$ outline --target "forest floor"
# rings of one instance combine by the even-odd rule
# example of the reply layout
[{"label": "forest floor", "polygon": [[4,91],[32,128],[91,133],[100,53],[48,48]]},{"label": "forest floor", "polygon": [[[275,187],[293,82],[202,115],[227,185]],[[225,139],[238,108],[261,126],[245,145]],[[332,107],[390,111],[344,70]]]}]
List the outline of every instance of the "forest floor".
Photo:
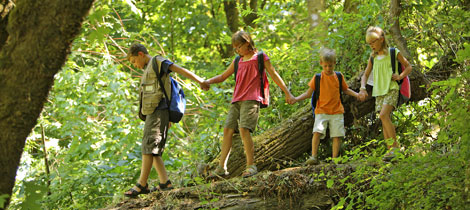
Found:
[{"label": "forest floor", "polygon": [[111,207],[106,208],[103,210],[146,209],[150,210],[169,209],[226,209],[230,210],[253,209],[261,210],[266,209],[330,209],[337,201],[342,190],[333,186],[327,187],[327,177],[333,177],[337,180],[342,179],[346,177],[353,172],[356,164],[351,163],[347,164],[336,164],[330,163],[311,166],[289,168],[277,171],[263,171],[251,177],[245,178],[238,177],[227,179],[216,180],[198,185],[178,188],[168,191],[160,192],[156,192],[133,199],[125,199]]}]

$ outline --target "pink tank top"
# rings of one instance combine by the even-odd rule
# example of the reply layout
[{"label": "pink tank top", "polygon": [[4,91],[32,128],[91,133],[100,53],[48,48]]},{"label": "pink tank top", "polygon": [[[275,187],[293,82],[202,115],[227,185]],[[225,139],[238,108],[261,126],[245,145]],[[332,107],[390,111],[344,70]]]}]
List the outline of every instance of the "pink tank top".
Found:
[{"label": "pink tank top", "polygon": [[[232,103],[240,101],[245,101],[250,100],[261,101],[262,99],[260,87],[261,86],[260,81],[260,77],[258,67],[258,58],[256,52],[251,59],[247,61],[241,61],[244,59],[240,59],[238,69],[235,87],[233,95]],[[263,52],[264,60],[265,61],[269,60],[268,56]]]}]

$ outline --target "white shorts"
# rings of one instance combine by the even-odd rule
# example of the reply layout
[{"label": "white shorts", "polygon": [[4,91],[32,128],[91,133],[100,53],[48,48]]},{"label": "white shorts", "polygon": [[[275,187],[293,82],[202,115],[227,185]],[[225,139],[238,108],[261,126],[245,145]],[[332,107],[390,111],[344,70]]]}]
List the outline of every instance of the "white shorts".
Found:
[{"label": "white shorts", "polygon": [[326,135],[326,131],[329,125],[330,129],[330,136],[331,138],[336,137],[344,137],[345,135],[344,122],[344,115],[342,114],[328,115],[330,114],[316,114],[315,117],[315,121],[313,129],[313,133],[317,132],[318,133],[322,134],[319,138],[324,139]]}]

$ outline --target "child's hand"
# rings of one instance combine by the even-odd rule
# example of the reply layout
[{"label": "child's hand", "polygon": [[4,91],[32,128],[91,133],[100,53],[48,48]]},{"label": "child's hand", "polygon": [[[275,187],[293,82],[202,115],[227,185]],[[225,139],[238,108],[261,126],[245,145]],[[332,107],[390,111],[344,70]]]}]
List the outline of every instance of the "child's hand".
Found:
[{"label": "child's hand", "polygon": [[368,95],[367,91],[363,89],[361,89],[358,95],[358,99],[361,101],[365,101]]},{"label": "child's hand", "polygon": [[203,81],[200,85],[201,89],[206,91],[210,89],[210,85],[206,79],[205,81]]},{"label": "child's hand", "polygon": [[395,74],[392,75],[392,80],[397,81],[401,80],[402,78],[399,76],[401,75]]},{"label": "child's hand", "polygon": [[286,94],[286,102],[289,104],[294,104],[296,101],[294,96],[289,92],[289,94]]}]

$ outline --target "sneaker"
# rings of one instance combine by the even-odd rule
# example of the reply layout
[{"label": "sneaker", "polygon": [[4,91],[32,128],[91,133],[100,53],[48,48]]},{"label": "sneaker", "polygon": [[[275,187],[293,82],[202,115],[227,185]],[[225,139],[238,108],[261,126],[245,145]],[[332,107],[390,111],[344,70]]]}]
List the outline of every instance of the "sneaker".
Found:
[{"label": "sneaker", "polygon": [[318,165],[319,163],[318,159],[316,158],[318,157],[312,156],[306,161],[307,166],[308,165]]},{"label": "sneaker", "polygon": [[246,178],[254,175],[258,173],[256,165],[251,165],[247,166],[247,167],[245,171],[242,175],[243,178]]},{"label": "sneaker", "polygon": [[382,160],[385,162],[389,162],[395,158],[396,156],[395,152],[397,152],[393,149],[391,150],[383,156]]}]

